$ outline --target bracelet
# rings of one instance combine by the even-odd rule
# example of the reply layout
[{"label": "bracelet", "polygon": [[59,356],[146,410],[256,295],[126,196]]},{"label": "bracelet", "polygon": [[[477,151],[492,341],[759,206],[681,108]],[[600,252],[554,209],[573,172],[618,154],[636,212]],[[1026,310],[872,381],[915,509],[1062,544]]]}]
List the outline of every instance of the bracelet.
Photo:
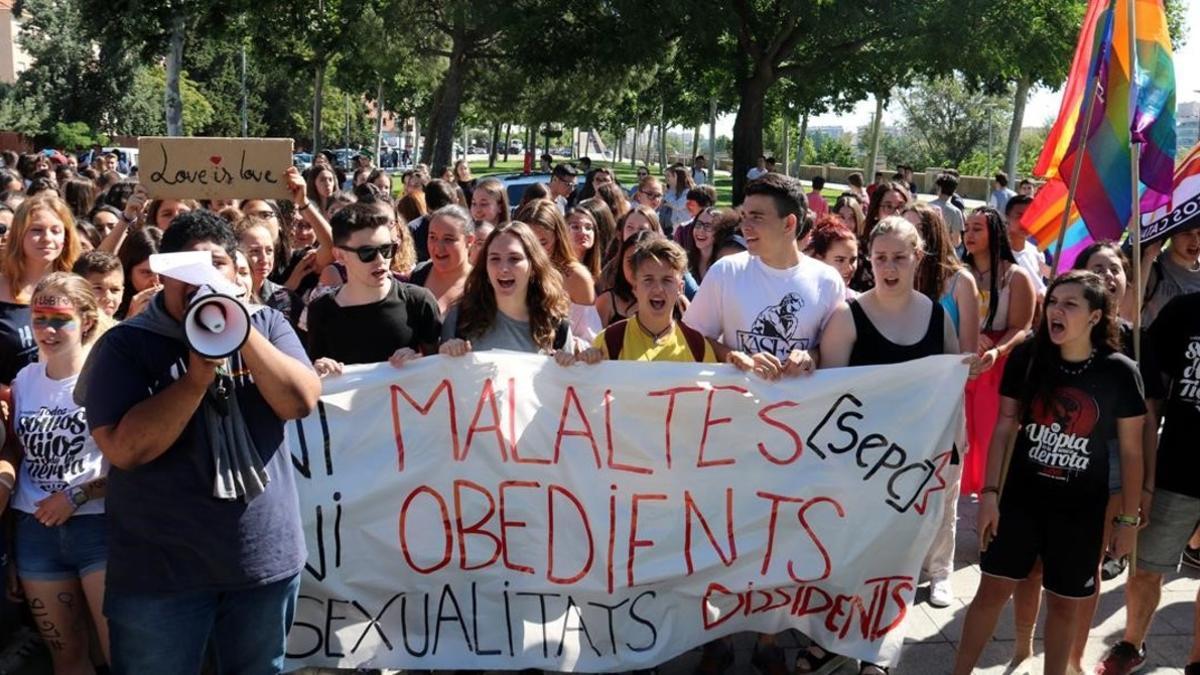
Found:
[{"label": "bracelet", "polygon": [[296,208],[298,212],[306,211],[311,205],[311,201],[305,201],[302,205],[298,205]]},{"label": "bracelet", "polygon": [[988,494],[994,494],[998,496],[1000,492],[998,487],[994,486],[985,486],[980,492],[980,496]]},{"label": "bracelet", "polygon": [[1124,514],[1119,514],[1113,518],[1113,523],[1118,526],[1128,526],[1135,527],[1141,524],[1141,516],[1132,516]]}]

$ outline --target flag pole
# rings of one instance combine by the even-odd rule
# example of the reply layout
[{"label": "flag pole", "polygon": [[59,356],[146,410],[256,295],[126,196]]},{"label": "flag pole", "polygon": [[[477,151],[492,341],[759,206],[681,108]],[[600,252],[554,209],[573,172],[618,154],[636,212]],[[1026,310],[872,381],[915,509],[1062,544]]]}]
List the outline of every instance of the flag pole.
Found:
[{"label": "flag pole", "polygon": [[[1063,213],[1052,262],[1051,279],[1057,276],[1067,228],[1070,223],[1070,217],[1082,168],[1082,163],[1086,150],[1094,108],[1094,102],[1099,79],[1099,58],[1102,51],[1100,41],[1096,39],[1089,74],[1089,79],[1084,98],[1084,113],[1080,142],[1076,150],[1076,154],[1068,187],[1068,194]],[[1110,0],[1109,11],[1114,11],[1116,0]]]},{"label": "flag pole", "polygon": [[[1136,106],[1130,109],[1131,137],[1130,159],[1131,179],[1131,215],[1129,224],[1133,255],[1132,266],[1135,296],[1132,337],[1135,362],[1141,362],[1141,337],[1143,288],[1141,272],[1142,257],[1139,184],[1140,180],[1140,143],[1133,139],[1132,129],[1133,117],[1136,113]],[[1132,86],[1136,88],[1137,76],[1136,14],[1134,0],[1125,0],[1127,8],[1130,80]],[[1129,558],[1129,579],[1133,578],[1137,571],[1137,539],[1135,535]],[[1139,513],[1139,518],[1149,515]]]}]

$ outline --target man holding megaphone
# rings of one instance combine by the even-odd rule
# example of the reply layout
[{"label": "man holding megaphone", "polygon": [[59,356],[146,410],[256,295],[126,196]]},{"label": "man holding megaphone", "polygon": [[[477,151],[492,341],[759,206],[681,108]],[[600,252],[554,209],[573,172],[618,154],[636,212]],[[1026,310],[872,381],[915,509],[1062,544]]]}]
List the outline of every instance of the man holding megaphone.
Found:
[{"label": "man holding megaphone", "polygon": [[94,438],[111,465],[108,490],[109,558],[104,609],[110,625],[113,673],[122,674],[197,672],[210,643],[222,673],[281,672],[305,551],[290,460],[284,445],[284,422],[308,415],[316,404],[321,387],[292,328],[279,311],[256,307],[252,313],[236,298],[234,259],[237,243],[229,223],[211,212],[197,210],[178,217],[162,239],[163,258],[152,261],[164,287],[144,312],[112,329],[94,346],[74,396],[86,406]]}]

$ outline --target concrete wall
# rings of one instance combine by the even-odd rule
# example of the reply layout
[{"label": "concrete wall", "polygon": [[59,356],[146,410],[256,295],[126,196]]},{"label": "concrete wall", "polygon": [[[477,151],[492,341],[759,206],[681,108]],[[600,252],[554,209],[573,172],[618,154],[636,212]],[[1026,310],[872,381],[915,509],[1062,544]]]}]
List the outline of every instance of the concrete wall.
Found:
[{"label": "concrete wall", "polygon": [[[804,180],[809,180],[816,176],[823,176],[828,183],[847,184],[849,174],[856,172],[862,172],[862,168],[846,167],[837,167],[830,165],[800,165],[798,177]],[[990,189],[990,177],[959,176],[959,194],[968,199],[986,200]],[[945,170],[943,168],[931,167],[922,172],[914,172],[913,181],[917,186],[919,192],[923,194],[936,194],[936,177]],[[868,175],[864,177],[864,182],[868,184],[873,180],[873,176]]]}]

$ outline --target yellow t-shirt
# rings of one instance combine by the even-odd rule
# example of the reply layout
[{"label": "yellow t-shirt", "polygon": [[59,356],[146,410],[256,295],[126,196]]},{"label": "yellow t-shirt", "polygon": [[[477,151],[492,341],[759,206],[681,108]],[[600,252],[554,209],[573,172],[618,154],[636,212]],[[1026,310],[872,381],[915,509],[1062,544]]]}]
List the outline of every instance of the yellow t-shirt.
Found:
[{"label": "yellow t-shirt", "polygon": [[[674,323],[673,330],[656,341],[643,329],[635,316],[629,319],[624,330],[623,342],[620,354],[615,355],[618,360],[684,362],[696,362],[678,321]],[[608,353],[605,335],[610,327],[596,336],[592,345],[599,349],[611,360],[615,356]],[[711,344],[705,339],[704,356],[703,363],[716,363],[717,359]]]}]

